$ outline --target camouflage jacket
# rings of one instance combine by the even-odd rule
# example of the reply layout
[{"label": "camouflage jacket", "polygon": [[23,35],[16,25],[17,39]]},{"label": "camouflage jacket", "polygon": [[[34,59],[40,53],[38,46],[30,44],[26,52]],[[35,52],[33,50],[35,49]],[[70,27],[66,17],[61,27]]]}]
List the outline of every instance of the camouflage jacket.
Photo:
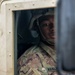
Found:
[{"label": "camouflage jacket", "polygon": [[30,49],[29,49],[19,58],[18,63],[18,75],[58,75],[56,72],[56,54],[55,50],[54,50],[48,46],[42,43],[38,46],[31,47]]}]

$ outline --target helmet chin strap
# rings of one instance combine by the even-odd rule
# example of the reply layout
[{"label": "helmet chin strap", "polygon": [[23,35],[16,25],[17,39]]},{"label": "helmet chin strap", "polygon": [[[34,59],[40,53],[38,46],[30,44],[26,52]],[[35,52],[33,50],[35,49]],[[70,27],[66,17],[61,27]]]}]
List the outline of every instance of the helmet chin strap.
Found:
[{"label": "helmet chin strap", "polygon": [[44,39],[43,37],[42,42],[44,42],[46,44],[50,46],[54,46],[55,44],[54,45],[54,40],[48,39]]},{"label": "helmet chin strap", "polygon": [[54,46],[54,40],[52,39],[48,39],[46,40],[50,45]]}]

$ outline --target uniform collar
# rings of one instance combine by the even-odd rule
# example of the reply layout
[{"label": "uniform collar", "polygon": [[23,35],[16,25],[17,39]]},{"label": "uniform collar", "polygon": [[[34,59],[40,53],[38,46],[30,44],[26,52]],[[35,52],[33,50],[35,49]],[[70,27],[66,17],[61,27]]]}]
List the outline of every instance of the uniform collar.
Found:
[{"label": "uniform collar", "polygon": [[46,51],[52,58],[56,63],[56,50],[52,49],[51,47],[47,45],[42,42],[41,41],[40,46],[44,51],[45,49],[45,53]]}]

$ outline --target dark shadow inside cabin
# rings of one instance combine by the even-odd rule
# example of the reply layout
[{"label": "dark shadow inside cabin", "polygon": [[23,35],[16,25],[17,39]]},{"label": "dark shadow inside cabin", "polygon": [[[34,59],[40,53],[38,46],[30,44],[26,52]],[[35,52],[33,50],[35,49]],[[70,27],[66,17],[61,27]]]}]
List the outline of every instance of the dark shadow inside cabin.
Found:
[{"label": "dark shadow inside cabin", "polygon": [[[34,38],[34,36],[33,38],[29,29],[30,22],[33,16],[40,14],[43,14],[47,12],[48,11],[54,11],[54,8],[47,8],[43,9],[39,9],[33,10],[28,10],[16,11],[15,13],[16,15],[15,16],[16,20],[15,18],[17,30],[17,38],[16,36],[17,40],[16,38],[17,42],[17,58],[18,58],[29,48],[34,45],[38,44],[40,40],[40,37],[39,36]],[[36,34],[35,33],[35,35],[36,35]]]}]

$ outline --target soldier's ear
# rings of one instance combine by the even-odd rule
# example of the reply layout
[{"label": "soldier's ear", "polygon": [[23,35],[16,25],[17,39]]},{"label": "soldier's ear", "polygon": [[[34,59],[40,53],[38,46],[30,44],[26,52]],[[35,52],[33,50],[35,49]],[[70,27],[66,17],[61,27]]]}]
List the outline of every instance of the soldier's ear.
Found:
[{"label": "soldier's ear", "polygon": [[38,38],[39,36],[38,32],[34,30],[31,30],[31,33],[34,38]]},{"label": "soldier's ear", "polygon": [[39,36],[39,30],[37,24],[37,20],[35,20],[30,30],[31,34],[34,38],[38,38]]}]

